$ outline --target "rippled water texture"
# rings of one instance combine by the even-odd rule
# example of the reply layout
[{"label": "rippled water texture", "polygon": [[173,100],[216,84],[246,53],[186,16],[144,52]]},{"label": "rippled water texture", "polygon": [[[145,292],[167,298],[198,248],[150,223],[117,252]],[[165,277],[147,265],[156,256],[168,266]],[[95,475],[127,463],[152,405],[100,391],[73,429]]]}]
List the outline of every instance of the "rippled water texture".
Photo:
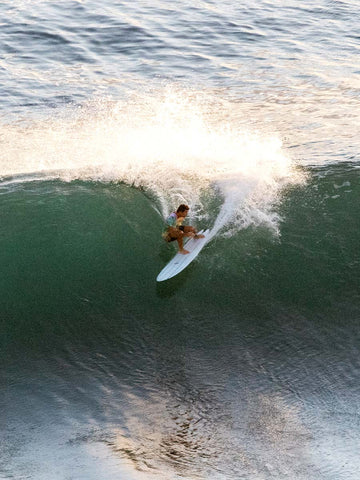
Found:
[{"label": "rippled water texture", "polygon": [[332,158],[337,160],[344,155],[350,160],[357,155],[359,148],[358,132],[359,124],[358,101],[360,84],[358,24],[359,7],[356,2],[342,1],[301,2],[290,0],[281,3],[261,1],[252,2],[210,1],[151,2],[73,1],[62,2],[13,0],[0,5],[3,21],[0,32],[1,48],[1,101],[4,118],[21,112],[26,115],[44,107],[54,107],[71,102],[81,104],[95,97],[111,96],[117,99],[131,93],[138,95],[150,88],[157,88],[165,82],[173,82],[211,92],[215,97],[232,100],[235,116],[250,124],[276,131],[293,146],[300,146],[301,153],[311,162]]}]

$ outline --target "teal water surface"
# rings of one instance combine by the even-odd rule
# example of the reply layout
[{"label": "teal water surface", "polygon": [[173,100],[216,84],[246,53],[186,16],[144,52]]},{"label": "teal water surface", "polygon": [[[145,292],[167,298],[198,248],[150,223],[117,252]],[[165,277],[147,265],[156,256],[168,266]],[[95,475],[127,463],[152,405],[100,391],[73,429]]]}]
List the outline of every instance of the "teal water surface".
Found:
[{"label": "teal water surface", "polygon": [[[215,479],[217,471],[226,478],[257,478],[263,471],[277,479],[290,473],[297,478],[350,476],[356,459],[358,376],[359,263],[356,249],[359,239],[356,209],[350,208],[359,193],[359,173],[351,164],[329,169],[312,169],[310,183],[286,191],[281,206],[281,236],[276,238],[265,228],[247,229],[230,238],[219,237],[212,241],[186,271],[168,282],[156,284],[156,275],[175,251],[160,239],[162,222],[153,200],[142,191],[120,184],[48,181],[27,183],[3,191],[1,263],[3,271],[1,308],[2,316],[3,407],[8,452],[2,471],[11,475],[14,469],[40,479],[47,475],[42,463],[51,448],[61,448],[53,462],[62,467],[56,478],[61,478],[70,466],[59,457],[77,455],[89,444],[108,449],[102,464],[115,479],[120,470],[111,463],[117,458],[136,471],[173,475],[184,470],[189,478],[205,475]],[[322,463],[328,437],[343,448],[350,468]],[[39,464],[26,462],[34,442],[40,455]],[[93,454],[81,452],[90,469]],[[43,436],[51,437],[50,445],[44,446]],[[344,419],[347,433],[344,446]],[[69,460],[72,469],[77,460]]]}]

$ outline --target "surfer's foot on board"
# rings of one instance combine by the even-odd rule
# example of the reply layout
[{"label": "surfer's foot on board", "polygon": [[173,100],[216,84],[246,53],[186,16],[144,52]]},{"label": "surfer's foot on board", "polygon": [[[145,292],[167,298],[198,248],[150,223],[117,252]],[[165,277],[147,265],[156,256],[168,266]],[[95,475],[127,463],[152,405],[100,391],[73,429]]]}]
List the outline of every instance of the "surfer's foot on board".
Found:
[{"label": "surfer's foot on board", "polygon": [[182,249],[180,250],[179,251],[180,254],[185,254],[183,255],[188,254],[190,253],[188,250]]}]

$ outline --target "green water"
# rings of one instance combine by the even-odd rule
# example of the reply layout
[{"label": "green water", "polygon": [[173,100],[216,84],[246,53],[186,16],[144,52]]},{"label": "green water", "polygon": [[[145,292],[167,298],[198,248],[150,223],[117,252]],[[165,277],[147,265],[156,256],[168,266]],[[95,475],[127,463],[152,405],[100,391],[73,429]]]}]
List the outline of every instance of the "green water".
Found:
[{"label": "green water", "polygon": [[[265,226],[243,228],[229,236],[222,230],[185,271],[168,282],[156,283],[157,274],[175,253],[175,246],[165,244],[161,238],[163,224],[156,198],[143,190],[116,183],[43,181],[2,184],[1,205],[1,358],[4,366],[1,381],[6,393],[3,402],[10,453],[19,443],[19,421],[25,444],[31,431],[40,446],[42,430],[57,443],[82,449],[84,445],[97,445],[138,469],[157,468],[160,462],[172,469],[195,471],[201,457],[210,471],[223,468],[231,462],[237,473],[246,467],[236,452],[241,448],[254,468],[261,469],[277,453],[274,470],[280,475],[286,463],[306,477],[316,471],[307,449],[320,452],[322,440],[330,434],[335,442],[342,441],[340,411],[347,414],[347,454],[351,457],[355,443],[359,373],[359,221],[359,171],[352,164],[307,170],[307,184],[286,189],[276,209],[281,218],[279,236]],[[271,441],[264,433],[279,429],[287,435],[287,445]],[[251,456],[256,443],[261,458]],[[294,459],[301,458],[301,469]]]}]

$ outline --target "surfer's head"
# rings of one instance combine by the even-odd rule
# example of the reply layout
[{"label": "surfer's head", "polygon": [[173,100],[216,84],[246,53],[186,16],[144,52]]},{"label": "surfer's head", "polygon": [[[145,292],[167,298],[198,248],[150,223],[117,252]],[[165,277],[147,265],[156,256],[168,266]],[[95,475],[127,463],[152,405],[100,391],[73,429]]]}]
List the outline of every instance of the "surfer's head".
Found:
[{"label": "surfer's head", "polygon": [[176,212],[178,214],[184,215],[184,214],[186,215],[187,214],[189,210],[189,206],[184,204],[181,204],[178,208]]},{"label": "surfer's head", "polygon": [[184,204],[181,204],[178,208],[176,212],[178,218],[185,218],[187,215],[189,210],[189,206]]}]

